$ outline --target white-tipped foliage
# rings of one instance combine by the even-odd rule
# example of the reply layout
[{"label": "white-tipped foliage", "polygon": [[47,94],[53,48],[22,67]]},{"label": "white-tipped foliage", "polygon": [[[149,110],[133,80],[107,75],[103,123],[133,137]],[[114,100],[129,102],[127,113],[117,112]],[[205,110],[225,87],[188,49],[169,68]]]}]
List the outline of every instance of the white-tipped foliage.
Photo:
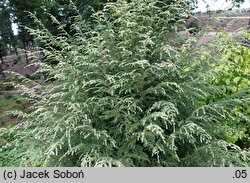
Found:
[{"label": "white-tipped foliage", "polygon": [[218,87],[212,86],[205,82],[209,74],[211,62],[216,60],[192,42],[187,42],[181,46],[176,40],[178,36],[177,28],[182,24],[184,19],[188,14],[185,2],[181,1],[168,5],[156,0],[132,0],[128,2],[124,0],[118,0],[117,3],[107,3],[103,11],[97,12],[94,16],[95,24],[93,29],[89,28],[79,16],[75,18],[76,22],[72,27],[76,33],[72,38],[65,34],[59,37],[55,37],[44,28],[38,32],[32,31],[38,40],[45,45],[43,49],[46,63],[56,61],[58,65],[45,67],[51,78],[55,79],[52,84],[45,87],[40,99],[34,106],[31,113],[24,115],[26,123],[17,127],[12,142],[12,147],[21,152],[23,158],[18,165],[37,166],[95,166],[99,167],[114,166],[243,166],[249,163],[249,151],[243,151],[236,146],[225,142],[216,133],[220,125],[220,121],[231,117],[228,100],[234,103],[233,99],[228,98],[215,102],[206,103],[204,99],[219,90]]}]

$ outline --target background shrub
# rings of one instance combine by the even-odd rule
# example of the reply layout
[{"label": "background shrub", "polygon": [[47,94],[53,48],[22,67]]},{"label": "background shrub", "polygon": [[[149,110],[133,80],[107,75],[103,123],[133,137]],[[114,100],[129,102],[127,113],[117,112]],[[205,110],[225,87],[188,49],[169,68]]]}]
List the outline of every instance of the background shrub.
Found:
[{"label": "background shrub", "polygon": [[189,33],[191,34],[195,34],[199,31],[199,27],[198,20],[194,19],[193,18],[187,26],[188,30],[189,28]]},{"label": "background shrub", "polygon": [[[222,93],[218,96],[217,100],[226,96],[230,97],[240,92],[240,97],[247,96],[248,98],[244,104],[233,106],[232,111],[235,116],[239,115],[243,113],[245,116],[245,118],[241,118],[237,121],[237,117],[230,120],[224,121],[223,125],[222,132],[229,143],[230,142],[235,143],[239,145],[243,148],[250,148],[249,128],[250,130],[250,104],[249,100],[250,74],[250,51],[247,46],[236,43],[235,38],[229,38],[224,35],[222,43],[225,45],[221,50],[222,58],[219,62],[214,65],[214,71],[218,73],[215,78],[212,79],[211,82],[216,85],[221,86]],[[245,39],[248,39],[249,33],[245,32]],[[226,127],[229,130],[225,130]]]},{"label": "background shrub", "polygon": [[16,56],[13,60],[13,64],[15,65],[21,61],[22,59],[22,57],[20,56]]}]

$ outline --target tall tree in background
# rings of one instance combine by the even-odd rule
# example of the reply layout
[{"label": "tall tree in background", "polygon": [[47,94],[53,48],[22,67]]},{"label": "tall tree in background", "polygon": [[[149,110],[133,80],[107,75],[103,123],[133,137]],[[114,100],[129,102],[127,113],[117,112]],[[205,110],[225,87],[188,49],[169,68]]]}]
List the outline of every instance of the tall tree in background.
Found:
[{"label": "tall tree in background", "polygon": [[4,61],[3,58],[6,54],[7,46],[5,42],[4,43],[3,39],[0,39],[0,60],[3,65]]},{"label": "tall tree in background", "polygon": [[[4,48],[8,47],[11,48],[11,47],[15,49],[17,55],[16,45],[16,41],[12,28],[11,11],[9,6],[8,5],[8,1],[6,0],[4,0],[0,2],[0,35],[2,43],[0,44],[2,44],[1,48]],[[2,50],[2,57],[3,55],[3,49]],[[3,44],[5,44],[5,46],[3,47]]]},{"label": "tall tree in background", "polygon": [[226,0],[226,2],[230,2],[231,1],[232,2],[234,6],[239,7],[240,5],[241,4],[245,2],[245,0]]},{"label": "tall tree in background", "polygon": [[[97,11],[102,9],[104,4],[108,2],[114,2],[117,0],[88,0],[84,1],[78,0],[56,0],[52,1],[48,0],[43,2],[44,4],[44,9],[48,14],[45,13],[44,15],[46,18],[42,21],[46,27],[47,28],[54,34],[58,34],[58,25],[51,22],[50,15],[54,16],[61,24],[60,26],[63,26],[66,31],[67,32],[71,35],[75,34],[72,31],[70,27],[73,24],[74,20],[74,16],[75,16],[79,13],[80,13],[85,21],[90,22],[92,21],[91,17],[93,13]],[[77,11],[74,11],[71,5],[73,4],[77,7]]]},{"label": "tall tree in background", "polygon": [[3,79],[5,76],[3,72],[2,64],[4,63],[3,56],[5,55],[6,49],[6,44],[2,41],[4,40],[0,39],[0,62],[1,60],[0,67],[0,75]]},{"label": "tall tree in background", "polygon": [[26,49],[29,43],[33,43],[33,37],[29,34],[25,28],[25,26],[35,28],[36,26],[34,22],[30,16],[29,17],[29,12],[35,14],[38,18],[42,18],[43,11],[41,7],[42,7],[42,4],[43,0],[21,0],[23,1],[17,0],[9,0],[9,4],[11,8],[12,12],[14,16],[14,23],[17,23],[19,31],[18,33],[20,41],[21,40],[22,41],[24,49]]},{"label": "tall tree in background", "polygon": [[84,1],[80,0],[73,0],[76,5],[77,6],[79,10],[82,14],[85,19],[85,20],[89,20],[93,13],[93,11],[97,11],[102,9],[105,3],[110,2],[115,2],[118,0],[88,0]]},{"label": "tall tree in background", "polygon": [[[56,34],[56,26],[49,20],[49,16],[44,12],[47,12],[52,15],[60,22],[64,25],[66,30],[70,31],[70,26],[72,21],[72,17],[77,12],[73,12],[69,5],[71,1],[76,5],[79,11],[82,15],[84,19],[89,21],[94,11],[102,10],[104,4],[108,2],[115,2],[118,0],[83,0],[85,1],[79,0],[21,0],[23,1],[17,0],[3,0],[4,3],[8,2],[12,10],[12,12],[15,18],[14,22],[18,24],[19,30],[19,38],[22,42],[25,49],[29,42],[33,42],[32,36],[25,30],[24,26],[26,26],[34,28],[36,25],[33,20],[28,16],[29,14],[28,12],[34,13],[38,18],[42,20],[44,24],[52,33]],[[188,2],[187,4],[189,5],[191,10],[194,9],[196,4],[197,4],[197,0],[184,0],[181,2]],[[245,1],[243,0],[226,0],[233,2],[236,6]],[[160,0],[168,5],[176,2],[173,0]],[[129,2],[131,0],[126,0]]]},{"label": "tall tree in background", "polygon": [[14,36],[11,25],[10,13],[5,0],[4,0],[0,2],[0,62],[1,60],[0,67],[0,77],[3,78],[5,77],[2,65],[4,64],[4,60],[3,58],[6,54],[8,46],[12,46],[15,47]]}]

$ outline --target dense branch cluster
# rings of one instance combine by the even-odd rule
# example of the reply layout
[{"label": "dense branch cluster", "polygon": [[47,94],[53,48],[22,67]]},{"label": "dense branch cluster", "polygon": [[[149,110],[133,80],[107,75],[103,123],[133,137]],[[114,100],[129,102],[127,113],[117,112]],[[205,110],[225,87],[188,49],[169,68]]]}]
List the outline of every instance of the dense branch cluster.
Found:
[{"label": "dense branch cluster", "polygon": [[[167,4],[157,0],[132,0],[128,2],[123,0],[119,0],[115,3],[107,3],[102,10],[93,15],[95,26],[88,27],[80,15],[74,17],[75,22],[71,28],[76,33],[72,36],[59,27],[60,36],[53,36],[41,23],[39,30],[29,29],[43,46],[44,60],[40,63],[42,72],[48,73],[48,83],[39,93],[30,93],[30,100],[37,99],[30,114],[20,114],[26,121],[10,130],[1,129],[2,137],[5,137],[6,143],[1,149],[3,153],[8,153],[7,159],[16,156],[16,165],[29,166],[144,166],[245,166],[249,165],[250,152],[226,141],[219,132],[224,120],[244,119],[244,114],[235,116],[231,107],[249,102],[249,94],[225,96],[221,87],[207,81],[217,76],[212,67],[219,61],[208,49],[197,45],[194,39],[180,40],[177,30],[189,14],[187,4],[183,1]],[[53,16],[54,23],[60,24]],[[58,63],[56,65],[48,64],[52,62]],[[220,98],[214,99],[218,96],[224,96]]]}]

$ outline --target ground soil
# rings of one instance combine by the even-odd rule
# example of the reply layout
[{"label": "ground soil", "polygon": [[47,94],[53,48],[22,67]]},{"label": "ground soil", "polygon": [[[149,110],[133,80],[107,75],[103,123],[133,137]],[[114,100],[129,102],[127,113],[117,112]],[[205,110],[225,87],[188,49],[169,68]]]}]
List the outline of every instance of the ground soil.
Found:
[{"label": "ground soil", "polygon": [[8,76],[8,72],[15,72],[24,76],[30,75],[29,76],[33,74],[38,69],[34,66],[32,65],[28,65],[30,64],[30,60],[28,64],[25,58],[25,56],[23,52],[20,52],[19,55],[21,58],[21,59],[18,63],[14,64],[14,59],[18,56],[14,54],[7,55],[9,56],[4,57],[4,64],[2,64],[3,69],[4,71],[8,71],[7,74]]},{"label": "ground soil", "polygon": [[[2,63],[2,67],[5,73],[6,77],[10,76],[12,72],[14,72],[24,76],[25,77],[30,76],[35,73],[35,72],[37,69],[35,66],[30,64],[30,59],[28,65],[27,63],[24,52],[20,51],[18,55],[22,58],[21,59],[18,63],[14,64],[14,59],[18,56],[14,54],[9,54],[9,55],[3,58],[4,59],[4,63]],[[15,125],[21,122],[23,120],[19,119],[18,119],[12,115],[7,115],[1,116],[7,111],[0,111],[0,116],[5,123],[4,124],[0,124],[0,128],[6,126],[11,125]],[[21,94],[21,92],[18,88],[14,88],[10,90],[3,90],[1,87],[0,89],[0,99],[3,98],[10,96],[19,95]],[[26,106],[22,106],[23,109],[27,108],[29,104],[25,103],[23,103],[21,104]],[[0,83],[1,85],[4,81],[1,77],[0,79]],[[13,103],[15,101],[10,100],[10,102],[12,102]],[[4,106],[0,106],[0,108],[4,108]],[[29,86],[27,87],[31,87],[33,86]]]},{"label": "ground soil", "polygon": [[[230,35],[232,35],[241,30],[246,29],[250,26],[249,25],[250,16],[243,16],[242,14],[242,16],[230,18],[226,18],[231,16],[219,16],[218,20],[221,24],[217,23],[219,24],[212,26],[210,30],[199,39],[199,44],[203,44],[209,42],[213,40],[215,40],[218,35],[218,32],[223,31],[227,32]],[[199,25],[201,29],[207,25],[208,21],[207,17],[205,18],[199,18]],[[221,23],[222,21],[223,23]],[[223,25],[224,24],[224,27]]]}]

